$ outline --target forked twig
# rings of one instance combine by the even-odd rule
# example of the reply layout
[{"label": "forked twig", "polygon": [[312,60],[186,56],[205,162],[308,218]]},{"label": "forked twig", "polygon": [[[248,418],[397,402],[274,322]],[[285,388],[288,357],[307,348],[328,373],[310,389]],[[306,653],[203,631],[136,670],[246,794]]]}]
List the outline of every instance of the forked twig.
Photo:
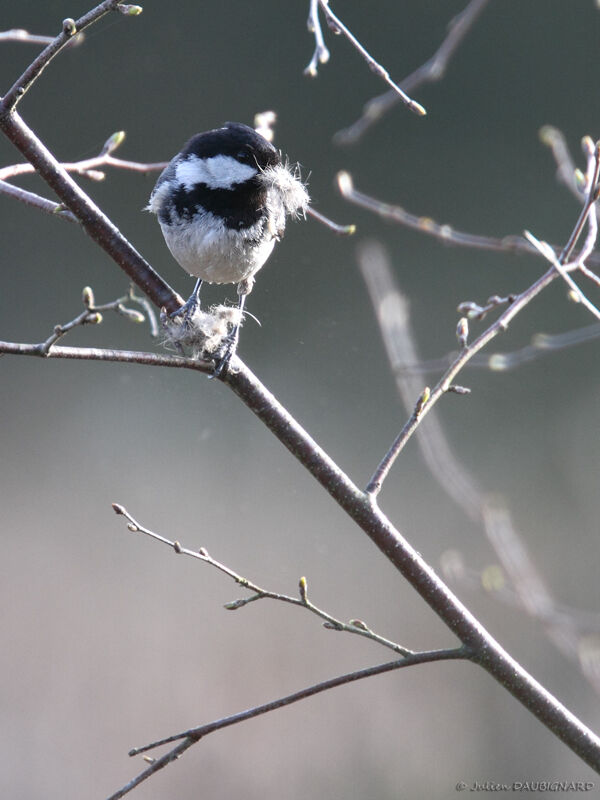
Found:
[{"label": "forked twig", "polygon": [[131,781],[110,796],[107,800],[118,800],[124,796],[141,783],[166,766],[181,757],[184,752],[204,737],[214,732],[276,710],[340,686],[353,682],[407,667],[431,662],[453,660],[465,660],[470,658],[469,649],[464,647],[415,653],[399,660],[388,662],[335,677],[296,692],[236,714],[201,725],[131,750],[128,755],[134,756],[173,742],[180,742],[177,746],[164,755],[150,762],[150,766]]}]

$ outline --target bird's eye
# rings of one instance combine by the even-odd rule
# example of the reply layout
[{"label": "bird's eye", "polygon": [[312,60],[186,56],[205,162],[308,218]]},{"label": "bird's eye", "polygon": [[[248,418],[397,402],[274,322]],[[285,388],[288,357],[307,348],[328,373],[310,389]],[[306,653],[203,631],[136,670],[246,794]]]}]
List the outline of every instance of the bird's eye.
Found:
[{"label": "bird's eye", "polygon": [[247,151],[239,151],[236,155],[236,159],[239,161],[246,163],[250,161],[251,156],[249,152]]}]

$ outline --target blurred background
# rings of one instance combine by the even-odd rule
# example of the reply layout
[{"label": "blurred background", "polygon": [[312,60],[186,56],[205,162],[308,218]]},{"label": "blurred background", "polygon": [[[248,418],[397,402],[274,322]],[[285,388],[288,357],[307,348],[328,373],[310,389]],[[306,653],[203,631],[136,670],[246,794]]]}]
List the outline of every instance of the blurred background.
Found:
[{"label": "blurred background", "polygon": [[[341,619],[359,617],[380,633],[413,649],[453,646],[454,638],[362,533],[225,386],[196,374],[123,365],[3,357],[0,363],[2,556],[0,562],[1,795],[10,799],[106,797],[145,767],[126,756],[129,748],[261,703],[338,674],[390,659],[390,653],[362,639],[325,630],[307,612],[267,601],[230,613],[222,604],[245,594],[224,576],[127,530],[109,504],[122,502],[143,524],[192,548],[204,546],[214,557],[267,588],[293,594],[305,574],[313,601]],[[580,210],[577,202],[556,179],[554,161],[537,134],[546,123],[562,129],[581,166],[579,142],[584,134],[599,138],[598,55],[600,12],[592,0],[531,0],[525,4],[490,2],[453,59],[444,80],[415,93],[429,114],[420,119],[398,105],[353,148],[335,145],[333,135],[358,117],[366,100],[386,89],[344,39],[324,31],[332,56],[314,80],[302,75],[315,46],[305,27],[309,3],[189,2],[148,4],[135,20],[111,14],[53,62],[20,106],[22,115],[59,159],[73,161],[94,156],[114,130],[128,132],[118,156],[143,161],[169,160],[191,134],[233,120],[251,124],[256,111],[277,111],[276,144],[303,166],[315,207],[339,222],[357,224],[355,238],[340,238],[312,220],[292,225],[258,279],[248,304],[263,326],[248,320],[242,333],[241,356],[358,485],[363,485],[406,419],[357,263],[356,246],[374,238],[386,247],[398,283],[409,299],[420,358],[438,358],[455,349],[456,304],[523,290],[547,268],[539,258],[455,248],[383,221],[341,199],[334,183],[338,169],[349,170],[361,190],[463,230],[498,236],[530,230],[541,239],[564,244]],[[460,597],[514,657],[589,726],[600,731],[600,702],[591,670],[580,669],[576,647],[596,653],[600,442],[597,344],[590,342],[546,356],[505,374],[469,369],[459,377],[473,393],[444,398],[438,411],[455,455],[487,492],[503,497],[524,545],[557,604],[573,609],[582,636],[569,658],[551,643],[542,624],[481,580],[499,560],[484,532],[442,491],[411,441],[383,488],[380,505],[434,568],[463,564],[471,580],[455,568],[447,578]],[[135,792],[138,798],[343,798],[454,797],[456,782],[599,779],[486,674],[467,664],[441,662],[362,681],[211,736]],[[0,196],[3,274],[0,339],[35,343],[81,311],[81,287],[91,285],[100,303],[124,294],[128,283],[109,258],[75,227]],[[338,0],[333,9],[398,82],[431,56],[467,0],[381,0],[372,4]],[[80,182],[119,228],[182,296],[194,285],[170,257],[155,219],[142,211],[157,176],[111,171],[103,183]],[[517,351],[539,332],[560,333],[594,322],[558,281],[523,313],[491,350]],[[0,28],[55,35],[63,18],[83,15],[91,3],[23,1],[2,6]],[[76,331],[65,343],[153,350],[147,328],[107,314],[103,325]],[[29,44],[0,44],[0,93],[5,92],[40,49]],[[1,165],[22,160],[7,141],[0,140]],[[17,184],[49,196],[41,181],[22,177]],[[204,296],[215,303],[236,292],[212,287]],[[511,582],[496,569],[494,586]]]}]

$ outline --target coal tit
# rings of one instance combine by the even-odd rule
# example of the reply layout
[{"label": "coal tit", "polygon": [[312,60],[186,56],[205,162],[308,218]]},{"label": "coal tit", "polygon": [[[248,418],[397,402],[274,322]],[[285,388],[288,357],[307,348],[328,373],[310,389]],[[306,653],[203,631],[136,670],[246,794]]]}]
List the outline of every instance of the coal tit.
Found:
[{"label": "coal tit", "polygon": [[239,297],[239,317],[226,339],[215,368],[215,374],[219,375],[235,351],[239,335],[239,324],[246,297],[252,289],[256,273],[264,264],[284,232],[287,215],[297,216],[306,212],[310,198],[295,168],[290,168],[273,145],[251,127],[238,123],[228,122],[222,127],[194,135],[161,173],[151,195],[147,209],[157,215],[167,246],[178,263],[190,274],[199,278],[188,302],[175,315],[184,314],[184,323],[189,324],[199,304],[199,290],[203,281],[220,284],[236,283]]}]

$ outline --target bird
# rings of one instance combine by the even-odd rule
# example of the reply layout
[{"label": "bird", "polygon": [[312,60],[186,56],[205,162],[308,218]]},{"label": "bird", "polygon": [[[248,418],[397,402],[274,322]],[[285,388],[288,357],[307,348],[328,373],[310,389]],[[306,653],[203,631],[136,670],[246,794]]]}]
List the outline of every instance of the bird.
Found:
[{"label": "bird", "polygon": [[293,165],[263,136],[254,129],[242,123],[226,122],[223,126],[194,135],[174,157],[160,175],[152,192],[146,209],[157,216],[168,249],[182,268],[198,280],[187,302],[170,316],[183,315],[185,324],[192,324],[194,314],[200,306],[200,289],[203,282],[219,284],[237,284],[239,314],[216,359],[213,375],[220,376],[238,347],[240,325],[246,298],[253,288],[255,276],[270,256],[276,243],[283,236],[287,218],[305,216],[310,200],[306,186],[301,179],[298,165]]}]

